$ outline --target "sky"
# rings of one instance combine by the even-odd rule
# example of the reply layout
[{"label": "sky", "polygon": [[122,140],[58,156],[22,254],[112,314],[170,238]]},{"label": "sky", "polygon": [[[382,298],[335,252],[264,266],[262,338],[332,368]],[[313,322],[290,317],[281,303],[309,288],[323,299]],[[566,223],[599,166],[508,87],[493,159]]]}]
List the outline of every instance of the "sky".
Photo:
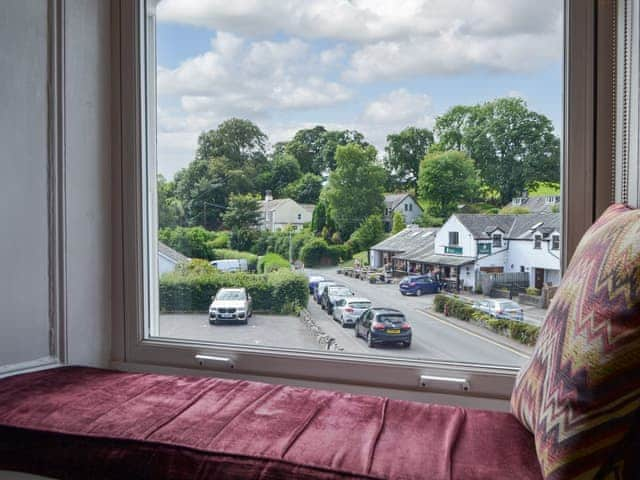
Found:
[{"label": "sky", "polygon": [[411,126],[432,128],[436,117],[457,104],[475,104],[507,96],[521,96],[532,110],[549,116],[558,134],[562,131],[562,0],[161,0],[156,8],[158,108],[158,169],[168,179],[193,160],[199,133],[215,128],[231,116],[251,120],[268,136],[270,144],[291,139],[297,130],[323,124],[328,129],[356,129],[383,154],[387,135]]}]

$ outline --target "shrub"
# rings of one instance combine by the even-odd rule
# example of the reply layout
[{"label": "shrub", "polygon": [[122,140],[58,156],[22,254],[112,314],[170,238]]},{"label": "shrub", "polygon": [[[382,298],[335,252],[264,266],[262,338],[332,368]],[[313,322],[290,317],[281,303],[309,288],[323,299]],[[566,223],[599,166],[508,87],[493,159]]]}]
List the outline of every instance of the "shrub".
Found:
[{"label": "shrub", "polygon": [[218,232],[215,239],[207,242],[207,246],[212,249],[225,249],[229,248],[230,236],[229,232]]},{"label": "shrub", "polygon": [[475,311],[469,304],[461,300],[441,294],[437,294],[434,299],[434,307],[437,312],[444,312],[446,306],[449,315],[465,321],[470,321]]},{"label": "shrub", "polygon": [[316,238],[303,245],[300,254],[300,258],[305,265],[311,267],[320,265],[323,259],[329,256],[329,247],[326,241],[322,239]]},{"label": "shrub", "polygon": [[198,258],[212,260],[210,242],[215,241],[217,237],[216,233],[207,230],[200,226],[195,227],[184,227],[166,228],[160,229],[158,234],[159,240],[177,251],[190,258]]},{"label": "shrub", "polygon": [[441,227],[444,223],[445,219],[440,217],[436,217],[429,214],[425,211],[415,222],[421,227]]},{"label": "shrub", "polygon": [[513,215],[526,214],[530,213],[529,209],[525,207],[509,205],[504,207],[498,212],[501,214],[509,214]]},{"label": "shrub", "polygon": [[537,326],[514,321],[510,321],[509,329],[509,333],[511,338],[520,342],[527,345],[534,346],[538,338],[540,328]]},{"label": "shrub", "polygon": [[251,271],[256,271],[257,268],[258,256],[248,252],[246,252],[228,249],[215,249],[211,251],[212,260],[227,259],[247,259],[248,269]]},{"label": "shrub", "polygon": [[266,311],[276,313],[290,313],[301,307],[306,306],[308,298],[308,282],[305,276],[297,273],[281,270],[268,274],[230,273],[217,271],[206,273],[201,272],[177,271],[164,274],[160,279],[159,291],[160,311],[164,313],[171,312],[207,312],[211,299],[221,287],[244,287],[252,297],[253,307],[256,311]]},{"label": "shrub", "polygon": [[533,287],[530,287],[526,289],[526,293],[527,295],[536,296],[540,296],[541,294],[541,290]]},{"label": "shrub", "polygon": [[258,259],[257,265],[257,269],[258,273],[268,273],[276,271],[282,269],[286,270],[290,270],[290,265],[287,259],[275,253],[268,253]]}]

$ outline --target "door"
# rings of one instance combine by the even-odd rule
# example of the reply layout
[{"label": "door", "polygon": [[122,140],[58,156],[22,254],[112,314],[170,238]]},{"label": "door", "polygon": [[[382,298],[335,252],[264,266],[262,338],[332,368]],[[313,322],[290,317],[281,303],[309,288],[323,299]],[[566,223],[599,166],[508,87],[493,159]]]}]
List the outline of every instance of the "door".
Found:
[{"label": "door", "polygon": [[536,268],[535,267],[534,280],[534,284],[535,288],[540,289],[542,289],[544,281],[544,269]]}]

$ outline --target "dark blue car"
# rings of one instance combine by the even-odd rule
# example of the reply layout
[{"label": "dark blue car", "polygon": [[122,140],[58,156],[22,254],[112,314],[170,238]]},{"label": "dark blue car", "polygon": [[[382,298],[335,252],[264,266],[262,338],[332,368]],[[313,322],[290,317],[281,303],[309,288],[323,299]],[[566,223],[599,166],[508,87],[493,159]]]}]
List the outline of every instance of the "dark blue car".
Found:
[{"label": "dark blue car", "polygon": [[370,348],[383,344],[403,344],[406,348],[410,347],[412,338],[412,330],[403,313],[395,309],[389,308],[370,308],[364,312],[356,321],[354,328],[355,338],[360,337],[364,338]]},{"label": "dark blue car", "polygon": [[325,281],[325,278],[322,276],[313,275],[309,277],[309,281],[308,286],[309,284],[309,290],[310,294],[313,294],[315,289],[317,285],[320,281]]},{"label": "dark blue car", "polygon": [[423,294],[438,293],[441,288],[440,283],[430,276],[409,276],[402,279],[399,285],[399,288],[402,295],[412,294],[418,296]]}]

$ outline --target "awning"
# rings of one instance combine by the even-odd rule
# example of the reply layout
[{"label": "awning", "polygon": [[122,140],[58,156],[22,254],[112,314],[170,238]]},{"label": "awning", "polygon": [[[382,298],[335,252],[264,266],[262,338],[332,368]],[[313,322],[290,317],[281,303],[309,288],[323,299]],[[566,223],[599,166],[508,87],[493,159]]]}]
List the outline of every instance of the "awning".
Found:
[{"label": "awning", "polygon": [[475,258],[471,257],[467,257],[447,255],[441,255],[433,254],[421,260],[420,259],[420,263],[424,263],[437,265],[452,266],[456,267],[461,266],[475,262]]}]

